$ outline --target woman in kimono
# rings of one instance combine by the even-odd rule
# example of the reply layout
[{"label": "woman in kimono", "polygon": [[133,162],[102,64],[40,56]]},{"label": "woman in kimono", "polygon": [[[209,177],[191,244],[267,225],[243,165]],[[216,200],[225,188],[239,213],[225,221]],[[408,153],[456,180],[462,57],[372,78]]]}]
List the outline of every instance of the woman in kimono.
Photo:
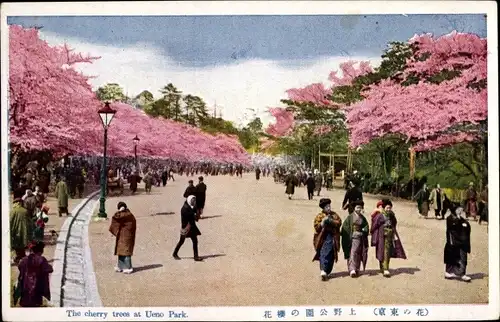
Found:
[{"label": "woman in kimono", "polygon": [[383,210],[372,217],[371,234],[372,236],[371,241],[371,245],[375,247],[376,251],[376,257],[379,262],[379,267],[385,277],[390,277],[389,264],[391,258],[399,258],[406,259],[406,255],[398,234],[396,228],[397,224],[397,220],[393,211],[392,210],[392,202],[388,199],[383,199],[382,204]]},{"label": "woman in kimono", "polygon": [[122,272],[126,274],[130,274],[133,272],[133,268],[131,258],[132,257],[135,244],[136,232],[136,219],[124,202],[118,202],[117,207],[118,211],[113,215],[109,230],[114,237],[115,235],[115,246],[114,255],[118,257],[118,261],[114,271],[118,272]]},{"label": "woman in kimono", "polygon": [[451,213],[446,220],[446,244],[444,250],[444,262],[446,266],[445,274],[445,278],[448,279],[460,278],[464,281],[468,282],[472,279],[466,275],[467,255],[471,250],[470,237],[471,231],[471,227],[469,223],[465,218],[465,213],[462,207],[451,209]]},{"label": "woman in kimono", "polygon": [[354,211],[348,215],[343,224],[341,229],[342,245],[342,249],[344,253],[344,258],[347,260],[348,270],[351,277],[355,277],[359,274],[361,263],[363,263],[363,269],[364,271],[367,263],[369,226],[367,221],[363,214],[364,202],[362,201],[355,201],[353,204]]},{"label": "woman in kimono", "polygon": [[324,281],[328,280],[329,275],[333,269],[334,263],[338,261],[338,254],[340,247],[340,229],[342,221],[338,214],[337,214],[331,210],[331,200],[327,198],[322,198],[319,203],[319,207],[323,210],[315,217],[313,226],[315,231],[313,241],[316,252],[313,261],[319,260],[320,264],[320,275],[322,280]]},{"label": "woman in kimono", "polygon": [[42,307],[44,297],[50,301],[51,297],[49,279],[49,274],[53,272],[52,266],[48,263],[47,259],[43,256],[44,243],[40,241],[35,241],[29,245],[31,252],[28,256],[23,258],[18,265],[19,273],[17,286],[14,292],[14,301],[16,305],[18,300],[21,307]]}]

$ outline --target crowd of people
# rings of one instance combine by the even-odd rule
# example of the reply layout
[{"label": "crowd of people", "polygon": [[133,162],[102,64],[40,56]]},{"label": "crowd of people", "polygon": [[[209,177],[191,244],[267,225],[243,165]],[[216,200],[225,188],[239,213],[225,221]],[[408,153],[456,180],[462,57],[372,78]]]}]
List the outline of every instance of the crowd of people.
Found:
[{"label": "crowd of people", "polygon": [[[371,214],[371,225],[364,215],[364,203],[362,199],[354,200],[347,199],[349,203],[343,207],[348,210],[348,215],[343,222],[341,218],[331,207],[331,200],[327,198],[321,198],[318,205],[322,210],[315,218],[313,224],[314,231],[313,242],[315,250],[313,261],[319,260],[320,266],[320,276],[323,281],[327,281],[331,276],[334,265],[339,259],[339,251],[343,251],[349,275],[354,278],[360,275],[367,265],[369,245],[375,248],[375,257],[379,264],[380,271],[386,278],[391,276],[389,266],[392,258],[407,259],[397,228],[397,220],[391,200],[385,199],[378,201],[376,208]],[[460,279],[466,282],[471,281],[471,277],[466,274],[467,258],[471,251],[471,245],[470,241],[471,227],[467,219],[464,207],[454,204],[450,207],[450,213],[446,219],[446,243],[444,249],[445,279]]]},{"label": "crowd of people", "polygon": [[[68,199],[82,196],[86,184],[97,184],[100,179],[100,166],[97,159],[74,158],[57,164],[42,167],[35,163],[30,164],[24,175],[19,177],[17,184],[13,184],[13,206],[10,213],[11,246],[15,253],[13,263],[18,265],[20,274],[14,292],[14,298],[21,306],[32,307],[41,305],[42,296],[50,300],[48,277],[53,269],[43,256],[45,229],[48,218],[49,208],[44,204],[49,193],[53,192],[57,199],[58,215],[69,214]],[[368,220],[364,214],[363,191],[355,181],[349,181],[341,207],[349,213],[344,220],[331,208],[331,199],[321,198],[318,203],[321,211],[315,218],[313,224],[314,231],[313,242],[315,253],[312,261],[319,261],[321,280],[330,279],[334,264],[338,262],[340,249],[344,254],[348,272],[351,277],[358,277],[367,265],[369,246],[375,247],[375,256],[382,274],[387,277],[391,275],[389,267],[391,258],[407,259],[397,228],[397,219],[390,199],[380,200]],[[420,217],[427,217],[429,210],[433,209],[436,218],[442,218],[449,212],[446,222],[446,244],[444,252],[445,278],[458,278],[470,282],[470,277],[466,275],[467,255],[470,251],[470,225],[466,217],[479,218],[480,223],[487,220],[487,189],[478,195],[472,182],[462,205],[451,202],[438,185],[430,192],[426,185],[415,195]],[[174,175],[194,176],[201,173],[207,176],[227,175],[240,177],[253,168],[240,165],[202,163],[192,164],[168,161],[148,160],[137,163],[129,159],[112,159],[108,166],[107,176],[108,180],[119,177],[129,182],[132,193],[136,193],[138,184],[143,180],[146,193],[150,193],[153,186],[166,186],[169,180],[175,181]],[[263,176],[268,178],[273,172],[274,182],[285,185],[285,192],[289,199],[293,197],[296,187],[305,186],[309,201],[320,195],[322,188],[333,189],[333,177],[330,170],[323,173],[293,164],[266,164],[253,166],[257,181]],[[203,176],[199,176],[197,185],[190,179],[183,195],[184,202],[181,208],[181,226],[179,240],[171,256],[180,261],[178,253],[187,238],[192,240],[194,261],[203,261],[198,252],[198,237],[201,233],[196,223],[203,218],[207,188]],[[115,252],[117,259],[116,272],[133,273],[132,256],[135,243],[136,225],[135,217],[124,202],[118,202],[116,213],[112,216],[109,231],[116,237]]]}]

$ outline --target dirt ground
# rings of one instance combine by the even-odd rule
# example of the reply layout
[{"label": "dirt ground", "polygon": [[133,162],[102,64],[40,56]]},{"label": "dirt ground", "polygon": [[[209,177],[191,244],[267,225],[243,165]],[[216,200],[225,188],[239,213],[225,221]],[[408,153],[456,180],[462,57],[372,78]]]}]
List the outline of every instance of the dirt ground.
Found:
[{"label": "dirt ground", "polygon": [[[394,202],[394,208],[398,221],[398,229],[408,260],[395,259],[391,261],[392,278],[385,278],[379,273],[374,248],[370,248],[367,269],[361,277],[353,279],[346,273],[347,265],[341,252],[334,269],[334,278],[326,282],[320,280],[319,262],[313,262],[312,227],[314,216],[320,211],[317,196],[314,201],[307,200],[305,188],[297,188],[293,201],[286,198],[284,186],[273,182],[271,177],[256,181],[253,174],[245,174],[243,179],[227,176],[209,177],[205,179],[208,188],[205,214],[207,218],[197,222],[202,234],[199,238],[200,255],[205,257],[204,262],[194,262],[191,241],[187,240],[179,254],[183,260],[177,261],[172,258],[172,252],[179,238],[180,220],[180,209],[184,201],[182,195],[188,181],[187,177],[177,177],[175,182],[169,181],[166,187],[154,188],[151,195],[140,194],[133,196],[114,197],[107,200],[107,210],[110,217],[119,201],[125,201],[137,219],[137,237],[132,261],[136,271],[130,275],[115,273],[114,239],[108,231],[109,222],[92,222],[89,230],[91,247],[100,295],[105,306],[274,306],[348,304],[475,304],[488,303],[488,243],[487,226],[479,226],[472,221],[472,249],[467,270],[473,280],[469,283],[444,279],[443,249],[445,242],[445,221],[419,219],[415,204],[408,202]],[[344,219],[347,214],[339,209],[345,192],[339,189],[321,194],[332,199],[332,206]],[[377,199],[365,195],[367,217],[375,206]]]}]

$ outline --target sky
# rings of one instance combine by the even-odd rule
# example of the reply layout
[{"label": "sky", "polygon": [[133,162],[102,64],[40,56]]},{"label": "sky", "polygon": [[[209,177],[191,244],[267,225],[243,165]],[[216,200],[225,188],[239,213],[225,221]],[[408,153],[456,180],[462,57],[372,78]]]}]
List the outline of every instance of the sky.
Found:
[{"label": "sky", "polygon": [[41,37],[52,45],[59,45],[65,42],[76,51],[102,57],[92,64],[83,64],[76,67],[87,75],[97,76],[89,81],[95,89],[106,83],[119,83],[129,96],[134,96],[145,90],[151,91],[156,98],[160,96],[159,89],[170,82],[186,94],[198,95],[204,99],[212,111],[215,103],[223,117],[239,124],[253,114],[252,109],[261,117],[266,125],[274,120],[267,112],[267,108],[281,106],[280,100],[286,98],[285,90],[318,82],[329,85],[328,76],[332,70],[337,70],[340,63],[350,60],[369,60],[375,67],[380,61],[382,52],[390,41],[405,41],[416,34],[429,33],[439,36],[454,31],[474,33],[486,38],[486,18],[482,15],[334,15],[312,16],[110,16],[90,17],[80,16],[8,17],[7,24],[17,24],[26,27],[41,26]]}]

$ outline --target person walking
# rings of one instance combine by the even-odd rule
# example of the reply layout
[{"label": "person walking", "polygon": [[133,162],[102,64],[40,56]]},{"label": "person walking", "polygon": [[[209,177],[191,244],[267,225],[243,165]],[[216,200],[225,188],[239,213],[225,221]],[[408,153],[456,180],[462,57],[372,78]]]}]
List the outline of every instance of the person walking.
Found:
[{"label": "person walking", "polygon": [[26,256],[26,249],[33,236],[34,224],[32,218],[29,214],[27,209],[23,205],[22,199],[24,192],[20,189],[14,190],[13,203],[10,213],[10,230],[11,248],[15,251],[16,255],[13,261],[14,264],[18,264],[20,260]]},{"label": "person walking", "polygon": [[133,272],[133,268],[131,258],[132,257],[135,244],[136,228],[136,219],[124,202],[119,202],[117,206],[118,211],[113,215],[109,230],[114,237],[115,235],[115,246],[114,255],[118,257],[118,263],[114,270],[117,272],[122,272],[126,274],[129,274]]},{"label": "person walking", "polygon": [[207,187],[205,183],[204,184],[204,180],[203,176],[198,177],[199,182],[196,187],[196,204],[197,214],[198,218],[202,218],[206,199],[206,193]]},{"label": "person walking", "polygon": [[340,231],[342,224],[340,216],[331,210],[331,200],[328,198],[322,198],[319,203],[319,207],[323,210],[315,217],[313,224],[314,231],[313,240],[315,251],[313,261],[319,260],[320,266],[320,276],[323,281],[327,281],[333,269],[334,263],[338,262],[338,253],[340,249]]},{"label": "person walking", "polygon": [[188,186],[185,191],[183,195],[185,199],[191,195],[196,196],[197,192],[196,187],[195,188],[193,180],[189,180],[188,182]]},{"label": "person walking", "polygon": [[444,250],[445,276],[446,279],[450,279],[461,278],[464,282],[468,282],[472,279],[466,275],[467,260],[467,256],[471,251],[471,243],[470,241],[471,227],[469,223],[465,218],[465,212],[462,207],[451,209],[451,213],[446,220],[446,242]]},{"label": "person walking", "polygon": [[311,173],[308,173],[307,179],[305,180],[305,184],[307,188],[308,200],[313,200],[315,185],[315,180]]},{"label": "person walking", "polygon": [[65,215],[70,216],[70,214],[68,210],[68,204],[69,194],[68,187],[66,183],[66,180],[64,176],[62,176],[56,186],[55,193],[55,195],[58,201],[58,209],[59,217],[62,217],[63,212]]},{"label": "person walking", "polygon": [[197,237],[202,234],[201,233],[196,224],[196,197],[193,195],[189,195],[183,205],[181,209],[181,225],[180,238],[175,248],[172,256],[177,260],[181,259],[178,255],[179,250],[184,243],[186,238],[191,238],[193,246],[194,261],[202,261],[203,259],[199,257],[198,250],[198,241]]},{"label": "person walking", "polygon": [[444,200],[442,191],[439,184],[437,184],[435,188],[431,191],[429,198],[430,203],[434,210],[436,219],[443,219],[444,215],[445,214],[441,214],[441,210],[443,209],[443,200]]}]

